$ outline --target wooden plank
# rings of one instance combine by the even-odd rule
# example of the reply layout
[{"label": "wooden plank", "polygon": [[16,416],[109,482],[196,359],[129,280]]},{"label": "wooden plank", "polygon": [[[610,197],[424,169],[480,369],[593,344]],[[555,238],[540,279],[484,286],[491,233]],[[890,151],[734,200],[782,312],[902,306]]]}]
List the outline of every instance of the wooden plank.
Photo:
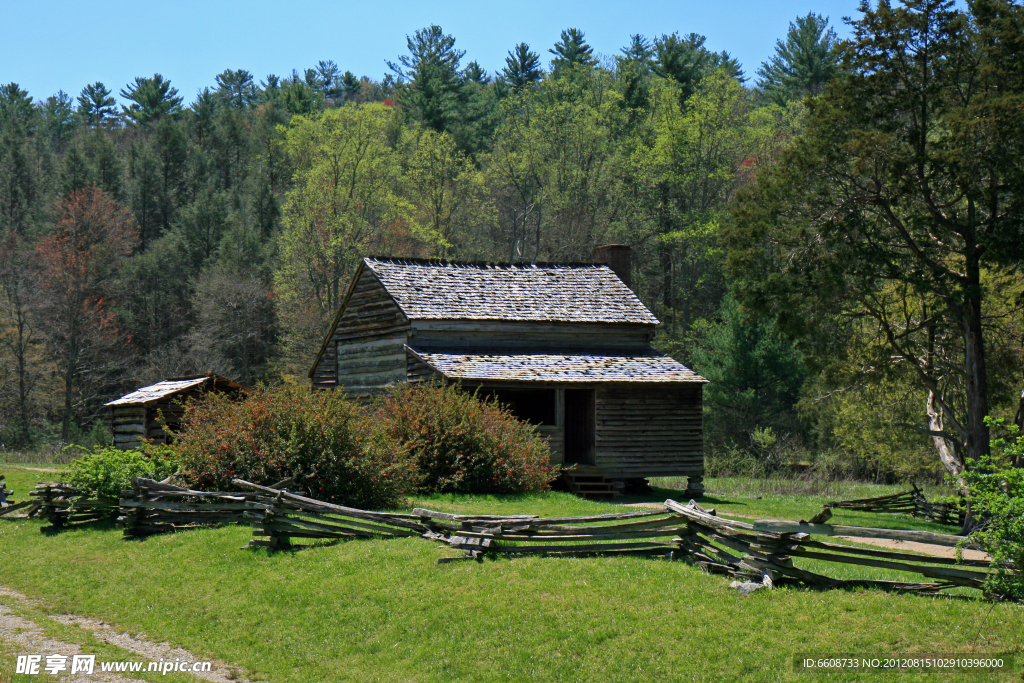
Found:
[{"label": "wooden plank", "polygon": [[912,541],[948,547],[955,547],[966,537],[923,531],[916,531],[870,528],[839,525],[819,524],[803,524],[791,522],[756,522],[753,528],[758,531],[769,531],[777,533],[791,533],[798,532],[819,535],[861,537],[866,538],[878,538],[894,540]]},{"label": "wooden plank", "polygon": [[496,540],[502,540],[533,543],[542,542],[575,542],[624,540],[673,536],[680,535],[679,527],[641,530],[633,532],[612,533],[572,534],[503,534],[460,530],[459,534],[468,538],[488,538]]},{"label": "wooden plank", "polygon": [[652,542],[639,542],[637,543],[611,543],[585,544],[570,546],[561,545],[545,546],[500,546],[492,545],[490,550],[497,552],[510,554],[519,553],[554,553],[565,554],[603,552],[619,550],[631,550],[645,548],[657,548],[671,550],[676,548],[676,544]]}]

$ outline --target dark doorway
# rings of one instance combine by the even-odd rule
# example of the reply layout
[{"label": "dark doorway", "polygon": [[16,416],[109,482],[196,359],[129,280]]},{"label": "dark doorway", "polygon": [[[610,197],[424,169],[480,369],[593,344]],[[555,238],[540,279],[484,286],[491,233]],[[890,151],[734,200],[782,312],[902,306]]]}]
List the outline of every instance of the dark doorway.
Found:
[{"label": "dark doorway", "polygon": [[595,464],[595,391],[591,389],[566,389],[564,393],[565,415],[565,449],[564,460],[565,464],[572,464],[591,465]]},{"label": "dark doorway", "polygon": [[532,424],[553,426],[557,424],[556,395],[556,389],[513,389],[484,387],[479,390],[479,398],[484,399],[492,399],[508,407],[517,418]]}]

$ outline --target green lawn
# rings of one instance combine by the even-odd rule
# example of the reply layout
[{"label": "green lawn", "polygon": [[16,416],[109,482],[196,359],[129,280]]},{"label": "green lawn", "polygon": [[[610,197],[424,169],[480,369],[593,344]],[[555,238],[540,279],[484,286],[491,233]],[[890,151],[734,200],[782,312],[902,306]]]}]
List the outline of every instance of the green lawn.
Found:
[{"label": "green lawn", "polygon": [[[823,675],[791,672],[793,654],[875,656],[921,652],[1023,652],[1024,608],[961,597],[899,596],[871,590],[819,592],[784,588],[743,597],[728,587],[728,579],[706,575],[684,563],[648,558],[583,558],[527,557],[438,565],[435,559],[453,552],[423,539],[353,541],[272,554],[242,549],[252,533],[245,527],[210,528],[128,542],[106,524],[49,535],[39,534],[40,520],[0,521],[0,582],[49,603],[53,608],[110,622],[125,630],[231,662],[270,681],[639,681],[917,680],[922,674]],[[434,496],[416,499],[417,505],[459,512],[573,515],[608,511],[612,506],[554,493],[532,497]],[[768,501],[721,496],[709,504],[741,514],[786,511],[799,500]],[[37,475],[6,464],[3,469],[17,501]],[[1002,678],[943,673],[942,680],[1021,680],[1020,674]],[[809,501],[803,514],[814,514],[817,501]]]}]

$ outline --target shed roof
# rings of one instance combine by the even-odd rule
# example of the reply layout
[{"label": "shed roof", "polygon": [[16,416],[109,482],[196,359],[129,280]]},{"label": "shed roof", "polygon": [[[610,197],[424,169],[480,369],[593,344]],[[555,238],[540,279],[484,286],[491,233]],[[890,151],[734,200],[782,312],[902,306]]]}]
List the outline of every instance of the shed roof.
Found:
[{"label": "shed roof", "polygon": [[707,380],[671,358],[652,349],[646,354],[607,355],[608,351],[591,353],[561,353],[531,354],[494,352],[484,353],[453,353],[406,346],[412,354],[448,378],[464,380],[551,382],[564,383],[605,383],[609,382],[650,383],[707,382]]},{"label": "shed roof", "polygon": [[167,379],[150,386],[138,389],[104,405],[108,406],[127,405],[144,405],[155,402],[161,399],[199,386],[211,380],[219,388],[226,390],[236,390],[249,391],[246,387],[212,373],[211,373],[194,377]]},{"label": "shed roof", "polygon": [[409,319],[446,319],[658,324],[658,320],[610,268],[604,265],[574,264],[500,265],[478,263],[459,263],[406,259],[364,258],[364,264],[373,272]]}]

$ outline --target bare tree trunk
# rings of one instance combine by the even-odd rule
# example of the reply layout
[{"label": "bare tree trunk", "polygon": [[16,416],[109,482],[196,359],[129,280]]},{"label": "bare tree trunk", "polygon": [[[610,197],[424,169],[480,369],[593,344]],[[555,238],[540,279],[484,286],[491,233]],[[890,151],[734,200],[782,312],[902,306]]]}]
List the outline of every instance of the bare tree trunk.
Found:
[{"label": "bare tree trunk", "polygon": [[69,337],[65,373],[65,387],[64,406],[61,437],[62,442],[69,443],[70,422],[72,409],[72,398],[77,360],[77,329],[72,322],[72,328]]},{"label": "bare tree trunk", "polygon": [[[956,480],[961,493],[965,492],[966,486],[962,476],[965,470],[962,460],[946,438],[933,434],[932,438],[941,462],[945,468]],[[926,412],[929,430],[933,432],[944,432],[941,412],[935,408],[935,393],[929,389],[926,404]]]},{"label": "bare tree trunk", "polygon": [[[1018,405],[1018,408],[1014,419],[1014,423],[1017,428],[1017,437],[1024,436],[1024,390],[1022,390]],[[1016,468],[1024,467],[1024,453],[1015,457],[1013,464]]]}]

